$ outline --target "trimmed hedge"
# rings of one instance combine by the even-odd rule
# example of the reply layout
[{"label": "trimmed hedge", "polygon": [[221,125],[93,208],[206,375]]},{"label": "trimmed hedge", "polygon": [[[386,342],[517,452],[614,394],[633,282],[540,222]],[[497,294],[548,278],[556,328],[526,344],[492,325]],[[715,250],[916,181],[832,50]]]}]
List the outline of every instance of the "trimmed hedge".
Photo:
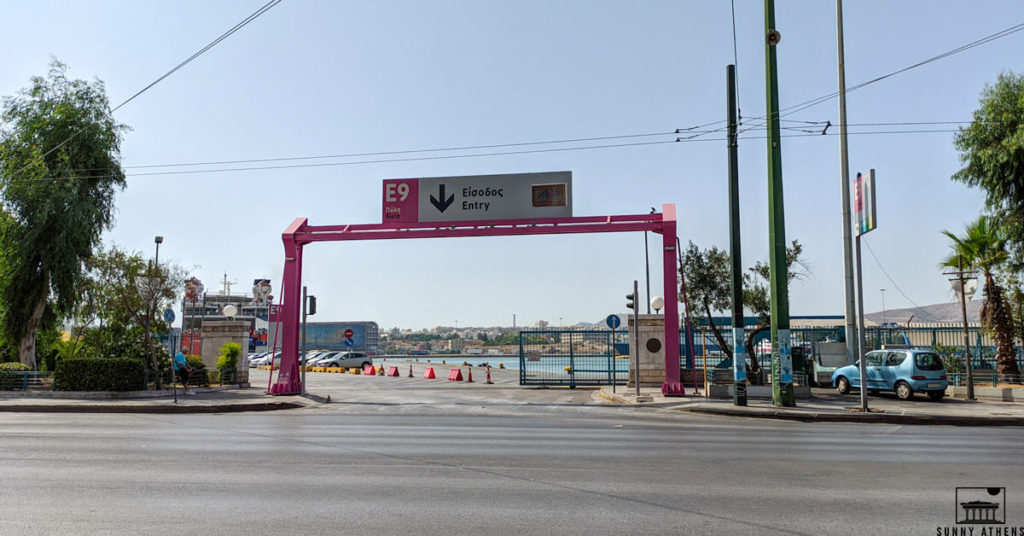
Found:
[{"label": "trimmed hedge", "polygon": [[6,362],[4,363],[0,363],[0,371],[33,371],[32,367],[26,364],[18,362]]},{"label": "trimmed hedge", "polygon": [[146,386],[146,372],[144,362],[139,359],[113,358],[76,358],[74,359],[64,359],[58,362],[54,376],[55,390],[66,391],[123,391],[144,390]]}]

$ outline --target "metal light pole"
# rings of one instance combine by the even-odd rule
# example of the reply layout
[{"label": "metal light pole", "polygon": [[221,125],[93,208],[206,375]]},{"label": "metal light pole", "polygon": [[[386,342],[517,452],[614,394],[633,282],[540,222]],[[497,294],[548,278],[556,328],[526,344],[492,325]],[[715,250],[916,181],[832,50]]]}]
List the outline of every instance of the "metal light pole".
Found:
[{"label": "metal light pole", "polygon": [[728,149],[730,236],[730,247],[731,269],[730,287],[732,315],[734,387],[733,400],[736,406],[747,406],[746,383],[747,379],[744,339],[745,330],[742,297],[742,279],[738,166],[738,136],[735,70],[735,65],[727,65],[727,106],[728,132],[727,143]]},{"label": "metal light pole", "polygon": [[[967,400],[974,400],[973,377],[970,350],[969,331],[966,308],[966,302],[968,299],[965,283],[969,280],[973,280],[975,272],[970,270],[963,270],[962,257],[958,256],[958,271],[954,272],[946,272],[946,275],[955,276],[950,278],[955,290],[957,290],[960,297],[964,330],[965,357],[966,383],[966,396]],[[972,297],[976,287],[971,290]]]},{"label": "metal light pole", "polygon": [[766,72],[766,97],[768,113],[766,117],[768,154],[769,248],[772,361],[772,398],[774,406],[796,406],[793,384],[793,371],[789,335],[788,271],[785,230],[784,205],[781,154],[781,142],[777,69],[777,46],[782,37],[775,27],[774,0],[765,0],[765,50]]},{"label": "metal light pole", "polygon": [[[154,240],[156,249],[155,253],[154,268],[158,278],[159,276],[159,247],[163,240],[163,236],[156,236]],[[150,318],[149,324],[147,324],[147,330],[149,333],[149,340],[152,345],[152,341],[151,324],[152,320]],[[155,348],[151,346],[151,362],[155,362]],[[157,385],[161,385],[158,366],[156,370],[158,376]],[[173,364],[172,366],[172,384],[173,382]],[[150,297],[150,299],[154,299],[154,297]],[[147,308],[148,310],[148,303]]]},{"label": "metal light pole", "polygon": [[852,363],[864,353],[858,347],[859,339],[857,335],[854,279],[852,226],[851,215],[849,166],[847,136],[846,95],[842,0],[836,0],[837,45],[838,55],[839,128],[841,179],[841,208],[843,232],[844,283],[845,299],[845,334],[848,362]]}]

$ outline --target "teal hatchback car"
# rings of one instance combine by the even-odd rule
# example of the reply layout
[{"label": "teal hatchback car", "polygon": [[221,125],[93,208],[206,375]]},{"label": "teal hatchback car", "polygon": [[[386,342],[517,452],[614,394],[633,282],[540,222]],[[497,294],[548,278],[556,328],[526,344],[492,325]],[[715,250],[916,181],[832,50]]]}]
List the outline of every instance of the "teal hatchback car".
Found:
[{"label": "teal hatchback car", "polygon": [[[866,388],[871,392],[891,390],[902,400],[911,399],[915,392],[924,392],[934,402],[942,399],[948,386],[947,376],[942,361],[936,353],[930,350],[918,349],[884,349],[867,353],[865,359],[867,381]],[[838,369],[833,373],[832,382],[840,394],[847,394],[854,388],[861,389],[859,364],[855,363]]]}]

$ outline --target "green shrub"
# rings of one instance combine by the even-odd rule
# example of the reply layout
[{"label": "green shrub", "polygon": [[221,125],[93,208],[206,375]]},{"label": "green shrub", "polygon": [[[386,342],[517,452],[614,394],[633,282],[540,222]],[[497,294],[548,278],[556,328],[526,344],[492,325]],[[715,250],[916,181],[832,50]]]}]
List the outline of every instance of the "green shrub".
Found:
[{"label": "green shrub", "polygon": [[236,368],[238,360],[241,355],[241,346],[236,343],[226,343],[219,349],[219,357],[217,363],[217,370],[232,370]]},{"label": "green shrub", "polygon": [[7,362],[5,363],[0,363],[0,371],[31,371],[33,370],[31,366],[18,362]]},{"label": "green shrub", "polygon": [[55,390],[68,391],[128,391],[145,389],[146,368],[142,360],[136,359],[114,358],[75,358],[58,361],[54,376]]},{"label": "green shrub", "polygon": [[206,371],[206,366],[201,356],[191,354],[186,356],[186,360],[188,365],[196,371]]},{"label": "green shrub", "polygon": [[192,373],[189,378],[189,384],[195,386],[203,386],[210,387],[210,382],[209,375],[206,369],[206,365],[203,361],[201,356],[197,355],[187,355],[186,358],[187,363],[192,369]]}]

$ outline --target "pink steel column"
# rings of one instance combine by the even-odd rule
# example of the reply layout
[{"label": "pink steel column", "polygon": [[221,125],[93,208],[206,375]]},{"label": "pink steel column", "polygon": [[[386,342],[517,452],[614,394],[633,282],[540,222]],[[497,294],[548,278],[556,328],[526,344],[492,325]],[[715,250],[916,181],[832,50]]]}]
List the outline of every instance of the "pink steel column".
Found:
[{"label": "pink steel column", "polygon": [[279,317],[282,328],[281,362],[277,382],[272,386],[271,393],[277,395],[297,394],[301,392],[301,379],[298,366],[299,321],[301,303],[302,245],[295,236],[307,226],[307,218],[297,218],[282,234],[285,252],[285,262],[284,279],[282,283],[283,301]]},{"label": "pink steel column", "polygon": [[663,204],[662,232],[663,240],[665,317],[664,315],[665,343],[665,381],[662,387],[662,393],[667,396],[680,396],[685,395],[685,389],[680,379],[681,375],[679,339],[678,289],[677,282],[676,219],[676,209],[674,204]]}]

